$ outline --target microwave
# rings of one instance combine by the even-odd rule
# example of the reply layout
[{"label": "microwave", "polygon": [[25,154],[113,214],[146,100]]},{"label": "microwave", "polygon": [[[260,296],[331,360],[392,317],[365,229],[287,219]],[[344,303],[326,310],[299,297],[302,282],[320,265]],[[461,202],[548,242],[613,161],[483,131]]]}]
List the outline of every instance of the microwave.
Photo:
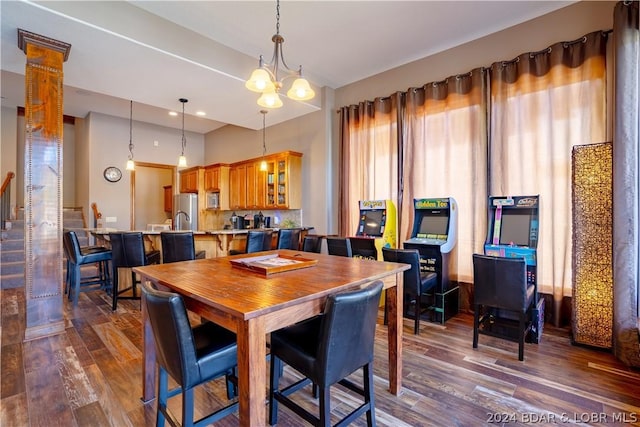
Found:
[{"label": "microwave", "polygon": [[218,209],[220,206],[220,193],[218,192],[210,192],[206,193],[206,208],[209,209]]}]

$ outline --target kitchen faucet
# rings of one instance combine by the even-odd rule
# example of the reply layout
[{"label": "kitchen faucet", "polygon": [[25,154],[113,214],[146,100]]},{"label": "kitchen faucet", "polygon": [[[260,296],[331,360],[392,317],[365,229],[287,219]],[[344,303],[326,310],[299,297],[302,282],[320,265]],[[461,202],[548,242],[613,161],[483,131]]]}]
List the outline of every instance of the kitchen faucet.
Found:
[{"label": "kitchen faucet", "polygon": [[178,210],[175,215],[174,220],[174,230],[178,231],[181,230],[178,220],[179,215],[182,214],[185,216],[186,221],[190,222],[190,218],[189,215],[185,212],[181,210]]}]

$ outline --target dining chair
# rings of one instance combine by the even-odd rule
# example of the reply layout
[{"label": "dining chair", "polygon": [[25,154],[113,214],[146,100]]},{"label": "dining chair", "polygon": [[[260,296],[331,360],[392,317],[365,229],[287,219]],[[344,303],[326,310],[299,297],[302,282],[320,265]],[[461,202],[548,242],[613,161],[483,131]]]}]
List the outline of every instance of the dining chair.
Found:
[{"label": "dining chair", "polygon": [[[181,425],[167,407],[168,399],[182,393],[182,426],[202,426],[211,424],[236,411],[239,402],[231,403],[198,420],[194,420],[194,387],[224,376],[227,382],[227,397],[233,396],[231,384],[237,384],[237,379],[234,375],[234,369],[237,365],[237,342],[235,334],[212,322],[205,322],[192,328],[183,299],[179,294],[157,290],[144,282],[141,286],[144,301],[155,342],[158,367],[158,397],[156,413],[156,426],[164,426],[165,418],[174,426]],[[179,385],[169,390],[169,376]]]},{"label": "dining chair", "polygon": [[[373,347],[379,300],[383,286],[382,281],[376,281],[368,286],[357,290],[330,295],[327,299],[323,314],[310,319],[271,333],[270,391],[269,396],[269,422],[272,426],[277,423],[278,403],[282,403],[309,423],[318,426],[330,426],[330,389],[332,385],[339,384],[363,397],[364,403],[343,418],[338,424],[347,425],[365,412],[368,426],[375,426],[375,406],[373,376]],[[288,397],[308,384],[312,384],[319,389],[319,418]],[[305,377],[282,389],[279,388],[280,368],[284,362]],[[361,386],[346,378],[359,369],[363,369],[363,382]]]},{"label": "dining chair", "polygon": [[[530,309],[535,303],[535,286],[527,283],[526,263],[524,258],[512,258],[473,254],[474,308],[473,348],[478,348],[478,337],[479,333],[518,342],[518,360],[524,361],[524,346],[525,338],[531,327]],[[499,313],[495,310],[505,311],[512,314],[512,319],[508,319],[506,314]],[[497,329],[500,325],[504,326]]]},{"label": "dining chair", "polygon": [[[76,232],[72,230],[67,230],[63,232],[63,245],[67,261],[67,278],[65,286],[69,299],[73,299],[73,305],[76,306],[78,302],[79,292],[100,289],[106,290],[112,287],[112,283],[109,272],[109,263],[112,259],[112,251],[107,248],[101,246],[81,247]],[[97,264],[97,275],[82,278],[81,269],[82,265]]]},{"label": "dining chair", "polygon": [[284,228],[278,230],[277,241],[277,249],[285,249],[300,250],[300,234],[302,230],[301,228]]},{"label": "dining chair", "polygon": [[350,239],[345,237],[327,236],[326,238],[327,246],[327,250],[329,255],[334,255],[346,257],[352,257],[353,255]]},{"label": "dining chair", "polygon": [[308,234],[303,237],[302,251],[308,252],[321,253],[322,243],[323,236],[317,235],[312,235]]},{"label": "dining chair", "polygon": [[[414,309],[413,317],[414,321],[414,334],[419,335],[419,321],[422,313],[423,301],[423,296],[430,292],[432,293],[437,284],[437,274],[434,272],[421,272],[420,265],[420,256],[418,250],[414,249],[404,249],[382,248],[383,258],[384,261],[402,263],[411,265],[411,268],[403,272],[404,294],[404,299],[405,313],[409,312],[408,307],[413,305]],[[385,320],[387,314],[385,306]]]},{"label": "dining chair", "polygon": [[[112,300],[112,310],[116,311],[118,299],[141,299],[136,290],[138,281],[135,273],[131,270],[131,287],[123,289],[119,289],[119,283],[118,270],[121,268],[130,268],[160,263],[160,252],[155,249],[146,253],[143,238],[142,232],[110,232],[109,237],[112,250],[113,281]],[[133,291],[130,296],[121,296],[121,294],[129,290]]]},{"label": "dining chair", "polygon": [[272,242],[272,231],[268,230],[249,230],[247,233],[246,253],[250,253],[271,250]]},{"label": "dining chair", "polygon": [[187,231],[183,232],[160,232],[162,251],[162,262],[167,263],[191,260],[204,258],[206,253],[203,251],[196,252],[194,236],[192,231]]}]

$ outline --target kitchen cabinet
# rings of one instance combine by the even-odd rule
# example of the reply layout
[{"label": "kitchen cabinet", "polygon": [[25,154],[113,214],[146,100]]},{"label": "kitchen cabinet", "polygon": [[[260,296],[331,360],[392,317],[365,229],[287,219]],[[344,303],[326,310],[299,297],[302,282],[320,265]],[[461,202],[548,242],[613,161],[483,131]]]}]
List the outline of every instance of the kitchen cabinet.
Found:
[{"label": "kitchen cabinet", "polygon": [[[218,163],[213,165],[206,166],[204,169],[204,188],[207,199],[214,198],[218,201],[218,206],[214,209],[229,210],[229,179],[230,165]],[[207,209],[213,209],[212,204],[207,201]]]},{"label": "kitchen cabinet", "polygon": [[172,214],[173,200],[173,189],[172,185],[165,185],[167,186],[163,186],[164,196],[164,211],[170,214],[171,215]]},{"label": "kitchen cabinet", "polygon": [[246,163],[239,164],[233,164],[229,170],[229,204],[230,209],[244,209],[246,206]]},{"label": "kitchen cabinet", "polygon": [[198,193],[201,185],[200,177],[202,176],[202,172],[203,168],[200,166],[196,166],[191,168],[180,171],[180,193]]}]

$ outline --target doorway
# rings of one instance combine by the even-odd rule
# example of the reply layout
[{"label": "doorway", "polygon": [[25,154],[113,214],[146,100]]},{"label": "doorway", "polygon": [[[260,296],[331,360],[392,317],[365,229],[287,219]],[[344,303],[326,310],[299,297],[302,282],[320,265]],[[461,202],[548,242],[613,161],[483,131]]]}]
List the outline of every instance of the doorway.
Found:
[{"label": "doorway", "polygon": [[175,186],[176,166],[141,162],[136,162],[135,166],[135,170],[131,172],[131,205],[131,230],[146,230],[148,224],[161,224],[172,217],[171,209],[165,208],[165,192],[168,186],[172,187],[168,190],[172,196]]}]

